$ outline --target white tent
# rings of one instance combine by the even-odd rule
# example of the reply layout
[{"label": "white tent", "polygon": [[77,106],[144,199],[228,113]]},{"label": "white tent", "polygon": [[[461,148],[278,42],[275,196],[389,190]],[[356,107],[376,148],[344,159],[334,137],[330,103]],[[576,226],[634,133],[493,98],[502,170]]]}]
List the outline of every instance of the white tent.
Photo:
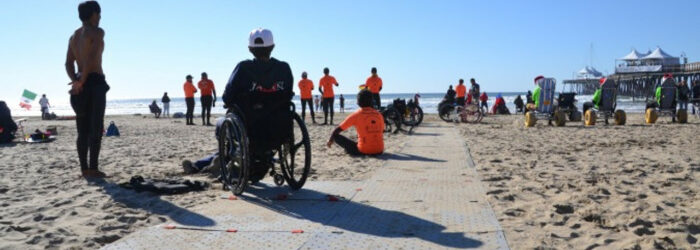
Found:
[{"label": "white tent", "polygon": [[599,78],[603,76],[603,74],[592,67],[586,66],[578,72],[579,78]]},{"label": "white tent", "polygon": [[635,49],[633,49],[629,54],[624,57],[620,58],[619,59],[619,60],[632,61],[639,60],[647,55],[640,53]]},{"label": "white tent", "polygon": [[680,64],[680,61],[678,57],[674,57],[670,55],[665,52],[660,48],[657,47],[656,49],[649,54],[640,59],[644,61],[648,61],[653,62],[660,63],[663,65],[667,65]]}]

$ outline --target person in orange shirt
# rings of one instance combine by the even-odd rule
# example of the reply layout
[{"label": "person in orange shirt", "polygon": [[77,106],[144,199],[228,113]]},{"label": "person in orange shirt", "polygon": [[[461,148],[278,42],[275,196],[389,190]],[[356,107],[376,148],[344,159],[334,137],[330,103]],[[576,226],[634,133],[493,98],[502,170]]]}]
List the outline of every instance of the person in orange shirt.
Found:
[{"label": "person in orange shirt", "polygon": [[337,86],[339,85],[334,77],[329,75],[329,69],[325,67],[323,71],[325,76],[321,78],[319,82],[319,91],[322,95],[322,99],[321,104],[323,108],[324,116],[324,123],[321,124],[325,125],[328,124],[328,114],[330,111],[330,124],[333,124],[334,106],[334,98],[333,85]]},{"label": "person in orange shirt", "polygon": [[297,83],[300,90],[301,96],[301,100],[302,114],[301,116],[304,121],[305,119],[305,114],[306,104],[308,104],[313,123],[316,124],[312,100],[312,91],[314,88],[313,82],[307,78],[307,72],[303,72],[301,77],[303,78]]},{"label": "person in orange shirt", "polygon": [[[357,103],[361,108],[349,115],[332,133],[326,145],[330,148],[334,142],[344,149],[349,155],[375,155],[382,154],[384,150],[383,134],[385,126],[383,116],[377,110],[372,107],[373,100],[373,96],[370,91],[363,89],[357,94]],[[351,127],[355,127],[358,137],[358,143],[344,136],[339,134],[343,131]]]},{"label": "person in orange shirt", "polygon": [[193,120],[193,112],[195,104],[194,97],[194,95],[197,91],[192,82],[193,77],[191,75],[187,75],[186,77],[186,81],[183,86],[185,94],[185,100],[187,108],[186,115],[185,114],[186,120],[186,125],[194,125]]},{"label": "person in orange shirt", "polygon": [[382,89],[382,84],[383,86],[382,80],[377,74],[377,70],[374,66],[371,70],[371,76],[367,78],[365,85],[369,89],[372,94],[373,98],[373,106],[378,109],[381,105],[381,101],[379,93]]},{"label": "person in orange shirt", "polygon": [[[207,73],[203,72],[201,75],[201,79],[198,83],[198,87],[201,91],[200,97],[202,109],[202,124],[205,126],[213,126],[210,122],[211,111],[211,107],[215,106],[216,98],[216,93],[214,83],[208,77]],[[206,124],[205,121],[205,116],[206,118]],[[211,96],[213,92],[213,97]]]},{"label": "person in orange shirt", "polygon": [[457,101],[457,105],[464,106],[465,104],[465,98],[467,90],[465,84],[464,86],[464,81],[463,79],[459,79],[459,83],[456,88]]}]

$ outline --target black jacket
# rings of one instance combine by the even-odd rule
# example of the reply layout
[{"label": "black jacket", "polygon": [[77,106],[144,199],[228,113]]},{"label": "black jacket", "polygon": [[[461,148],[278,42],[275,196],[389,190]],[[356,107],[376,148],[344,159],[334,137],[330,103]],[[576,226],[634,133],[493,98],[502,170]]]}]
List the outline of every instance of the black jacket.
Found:
[{"label": "black jacket", "polygon": [[170,98],[166,95],[165,94],[162,98],[161,102],[164,103],[168,103],[170,102]]}]

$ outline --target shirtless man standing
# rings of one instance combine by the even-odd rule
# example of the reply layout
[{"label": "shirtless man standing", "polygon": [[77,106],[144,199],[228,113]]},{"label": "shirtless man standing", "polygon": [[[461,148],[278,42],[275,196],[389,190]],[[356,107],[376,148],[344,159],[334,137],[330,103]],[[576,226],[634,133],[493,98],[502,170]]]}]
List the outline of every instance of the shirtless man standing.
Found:
[{"label": "shirtless man standing", "polygon": [[[83,26],[76,30],[70,38],[65,67],[73,88],[69,92],[71,105],[76,115],[77,133],[77,148],[82,175],[86,177],[104,178],[105,174],[98,170],[98,163],[101,141],[106,100],[106,93],[109,89],[104,77],[102,66],[102,55],[104,47],[104,31],[98,27],[101,16],[101,10],[99,4],[95,1],[85,1],[78,6],[79,16]],[[88,163],[88,151],[91,156]],[[76,63],[78,68],[77,73],[75,69]]]}]

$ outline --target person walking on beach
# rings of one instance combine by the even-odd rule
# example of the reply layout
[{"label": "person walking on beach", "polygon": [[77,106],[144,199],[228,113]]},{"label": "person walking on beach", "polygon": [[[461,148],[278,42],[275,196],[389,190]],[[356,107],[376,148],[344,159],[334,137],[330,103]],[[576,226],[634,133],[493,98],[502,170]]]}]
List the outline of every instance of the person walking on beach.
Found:
[{"label": "person walking on beach", "polygon": [[344,106],[345,99],[343,95],[341,93],[339,98],[340,102],[340,111],[341,113],[345,113],[344,107],[345,105]]},{"label": "person walking on beach", "polygon": [[333,85],[339,86],[336,80],[333,76],[329,75],[329,69],[325,67],[323,71],[324,75],[319,82],[319,91],[322,95],[323,99],[322,98],[321,104],[323,108],[324,116],[324,122],[322,125],[328,124],[328,116],[330,112],[330,124],[333,125],[334,105],[334,98]]},{"label": "person walking on beach", "polygon": [[42,120],[44,120],[48,119],[49,111],[50,103],[49,105],[49,100],[47,99],[45,94],[42,94],[42,98],[39,101],[39,103],[41,107],[42,116]]},{"label": "person walking on beach", "polygon": [[480,94],[480,88],[479,84],[477,84],[474,78],[472,78],[470,79],[471,85],[470,92],[471,98],[475,101],[479,100]]},{"label": "person walking on beach", "polygon": [[[212,80],[208,79],[208,76],[206,72],[201,73],[201,79],[198,83],[198,87],[200,90],[200,97],[202,109],[202,125],[207,126],[213,126],[210,122],[211,111],[211,107],[215,106],[216,98],[216,92],[214,84]],[[206,117],[206,123],[204,122]]]},{"label": "person walking on beach", "polygon": [[485,108],[485,110],[488,110],[488,96],[485,91],[480,95],[479,99],[481,103],[481,108]]},{"label": "person walking on beach", "polygon": [[[70,38],[66,59],[65,68],[71,81],[70,100],[71,106],[76,114],[77,140],[77,148],[82,175],[86,177],[104,178],[106,175],[98,169],[99,155],[104,124],[103,124],[106,101],[106,93],[110,88],[105,79],[102,67],[102,56],[104,48],[104,39],[105,33],[103,29],[99,28],[99,24],[101,17],[101,9],[97,1],[85,1],[78,6],[79,17],[82,22],[82,27],[78,28]],[[75,68],[76,63],[78,72]]]},{"label": "person walking on beach", "polygon": [[383,85],[382,79],[377,75],[377,71],[376,67],[372,67],[374,68],[371,68],[371,76],[366,79],[365,85],[369,90],[372,94],[373,98],[373,104],[376,109],[380,109],[378,108],[381,107],[381,99],[379,93],[382,89]]},{"label": "person walking on beach", "polygon": [[315,95],[314,101],[315,111],[318,112],[320,105],[320,99],[318,95]]},{"label": "person walking on beach", "polygon": [[197,90],[193,84],[193,78],[190,74],[186,76],[186,81],[183,86],[185,95],[185,100],[187,109],[186,110],[186,125],[194,125],[193,118],[193,114],[195,105],[194,96],[197,91]]},{"label": "person walking on beach", "polygon": [[[369,90],[363,89],[357,94],[357,103],[360,108],[348,116],[339,126],[335,128],[326,144],[330,148],[334,142],[344,149],[348,155],[375,155],[382,154],[384,150],[383,134],[385,126],[383,116],[377,110],[372,107],[374,100],[374,95]],[[351,127],[355,127],[359,141],[356,142],[339,134],[343,131]]]},{"label": "person walking on beach", "polygon": [[301,102],[302,112],[301,116],[304,121],[305,119],[305,110],[308,103],[309,110],[312,118],[312,123],[316,124],[313,106],[312,101],[312,91],[314,88],[313,82],[307,78],[307,72],[302,72],[302,79],[299,81],[298,86],[300,90],[301,96]]},{"label": "person walking on beach", "polygon": [[457,105],[462,106],[466,105],[465,104],[466,99],[465,99],[467,91],[465,84],[464,86],[464,81],[463,79],[459,79],[459,83],[456,88],[456,92],[457,100],[456,98]]},{"label": "person walking on beach", "polygon": [[169,117],[169,107],[170,99],[168,96],[167,92],[165,92],[161,100],[161,101],[163,105],[163,111],[162,113],[164,117]]}]

